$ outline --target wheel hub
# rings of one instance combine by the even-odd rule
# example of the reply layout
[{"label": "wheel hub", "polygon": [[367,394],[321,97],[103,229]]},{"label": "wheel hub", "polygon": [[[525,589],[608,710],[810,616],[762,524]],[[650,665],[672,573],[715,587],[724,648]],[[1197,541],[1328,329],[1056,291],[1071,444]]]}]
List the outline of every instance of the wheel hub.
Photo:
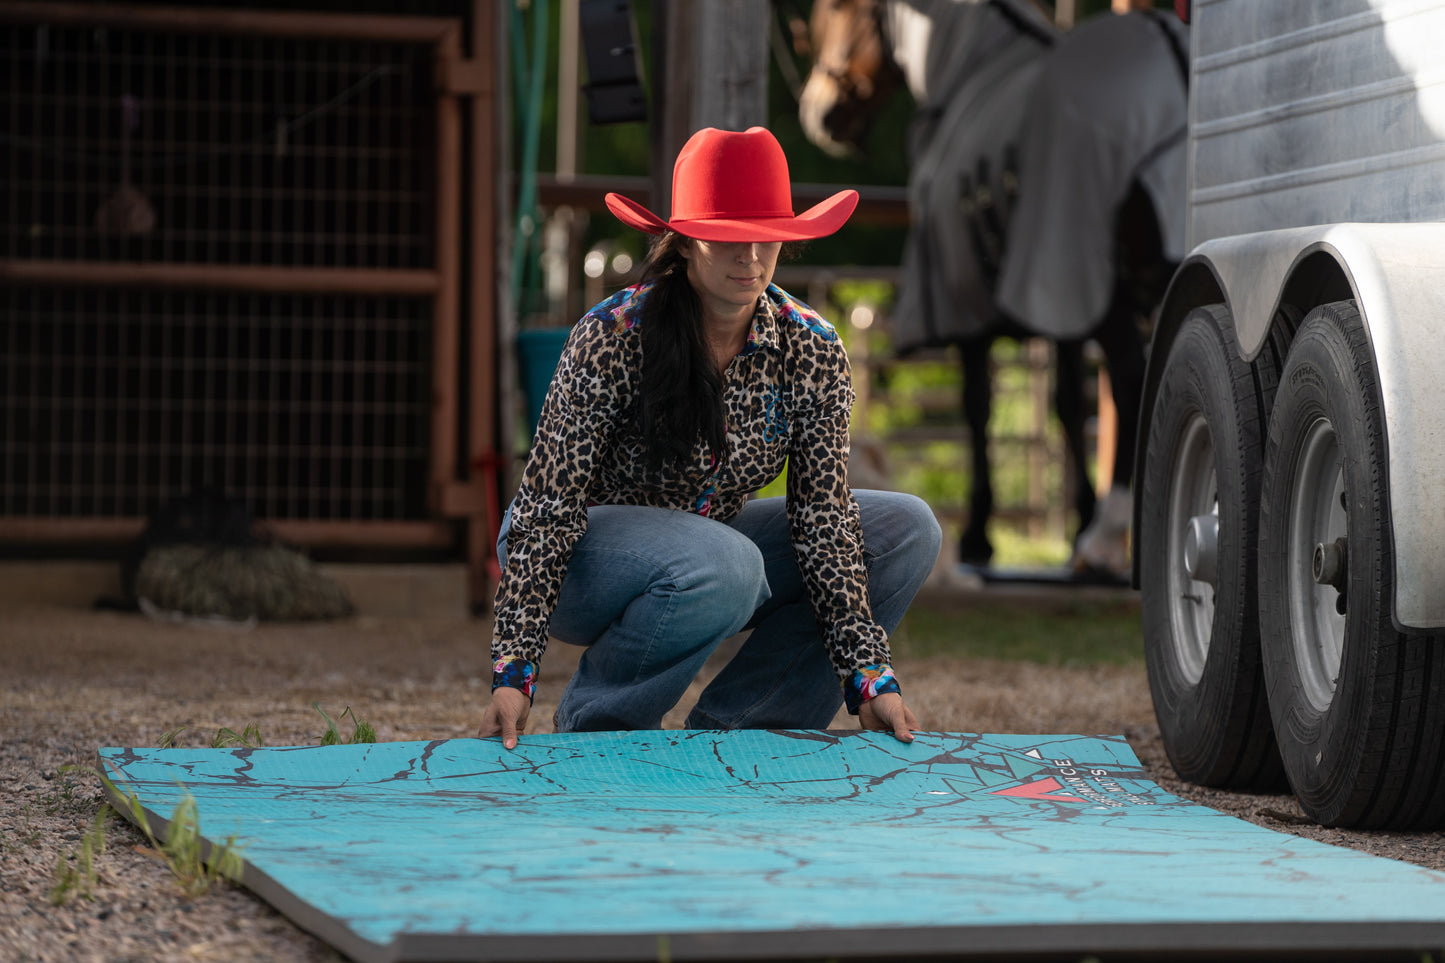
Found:
[{"label": "wheel hub", "polygon": [[1218,570],[1218,543],[1219,521],[1217,514],[1210,513],[1195,516],[1190,519],[1184,537],[1184,562],[1186,571],[1193,580],[1205,582],[1212,586],[1217,584]]},{"label": "wheel hub", "polygon": [[1304,431],[1297,458],[1290,515],[1289,600],[1292,641],[1304,696],[1321,712],[1331,705],[1343,659],[1348,587],[1348,517],[1343,470],[1343,455],[1336,432],[1328,420],[1320,417]]},{"label": "wheel hub", "polygon": [[1341,537],[1331,542],[1317,544],[1314,551],[1312,567],[1314,579],[1317,584],[1330,586],[1342,590],[1346,584],[1347,566],[1347,538]]},{"label": "wheel hub", "polygon": [[1202,413],[1197,413],[1182,426],[1181,435],[1172,463],[1168,513],[1165,524],[1169,542],[1165,554],[1165,577],[1171,604],[1171,631],[1169,635],[1173,657],[1181,677],[1190,684],[1198,684],[1203,677],[1209,651],[1215,613],[1213,586],[1218,567],[1218,484],[1214,468],[1215,454],[1208,425]]}]

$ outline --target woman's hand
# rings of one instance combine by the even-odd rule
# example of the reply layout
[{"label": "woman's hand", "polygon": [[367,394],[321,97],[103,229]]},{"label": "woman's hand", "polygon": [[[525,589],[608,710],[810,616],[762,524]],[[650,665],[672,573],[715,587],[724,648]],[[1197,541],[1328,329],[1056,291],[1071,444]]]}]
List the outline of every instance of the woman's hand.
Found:
[{"label": "woman's hand", "polygon": [[902,742],[911,742],[914,738],[912,730],[920,728],[919,722],[904,702],[902,696],[894,691],[873,697],[859,707],[860,727],[865,730],[890,731],[896,739]]},{"label": "woman's hand", "polygon": [[524,732],[532,703],[521,690],[505,686],[500,686],[493,690],[490,704],[486,708],[478,734],[478,738],[488,738],[500,735],[505,748],[509,750],[516,747],[519,735]]}]

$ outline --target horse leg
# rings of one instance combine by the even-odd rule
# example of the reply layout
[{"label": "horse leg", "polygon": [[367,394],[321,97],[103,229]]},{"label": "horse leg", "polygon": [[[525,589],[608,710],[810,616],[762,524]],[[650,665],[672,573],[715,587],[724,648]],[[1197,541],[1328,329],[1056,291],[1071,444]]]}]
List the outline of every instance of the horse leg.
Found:
[{"label": "horse leg", "polygon": [[1072,494],[1077,517],[1076,533],[1082,533],[1091,524],[1095,509],[1095,495],[1089,469],[1085,437],[1086,420],[1084,411],[1085,387],[1084,342],[1080,341],[1056,342],[1054,407],[1060,421],[1068,459],[1074,469],[1073,476],[1075,489]]},{"label": "horse leg", "polygon": [[1117,438],[1111,492],[1116,489],[1130,490],[1137,441],[1138,415],[1141,403],[1146,362],[1143,341],[1138,332],[1137,317],[1131,309],[1112,313],[1095,333],[1095,337],[1103,351],[1114,401],[1118,415]]},{"label": "horse leg", "polygon": [[1092,570],[1126,576],[1129,568],[1128,530],[1132,520],[1131,480],[1137,443],[1138,421],[1145,375],[1145,339],[1140,322],[1151,317],[1172,273],[1172,265],[1164,258],[1157,220],[1147,194],[1136,184],[1121,206],[1117,217],[1116,280],[1110,307],[1093,334],[1104,353],[1118,417],[1117,441],[1112,484],[1091,526],[1079,537],[1073,564],[1076,570]]},{"label": "horse leg", "polygon": [[977,566],[987,566],[994,551],[985,531],[993,508],[987,427],[991,412],[991,382],[989,368],[991,337],[981,337],[960,342],[963,377],[963,410],[970,438],[972,474],[966,527],[959,540],[959,562]]},{"label": "horse leg", "polygon": [[1113,487],[1130,485],[1136,451],[1139,412],[1142,400],[1146,363],[1145,351],[1152,331],[1152,320],[1178,264],[1165,257],[1159,222],[1147,193],[1136,181],[1118,211],[1116,225],[1116,287],[1110,310],[1095,337],[1104,353],[1119,419],[1118,438]]},{"label": "horse leg", "polygon": [[1117,295],[1093,336],[1103,350],[1118,419],[1113,478],[1108,492],[1098,507],[1092,522],[1077,538],[1072,566],[1076,571],[1127,579],[1130,567],[1128,541],[1133,508],[1130,481],[1136,444],[1138,415],[1144,377],[1145,360],[1143,343],[1138,331],[1135,312],[1129,299],[1122,298]]}]

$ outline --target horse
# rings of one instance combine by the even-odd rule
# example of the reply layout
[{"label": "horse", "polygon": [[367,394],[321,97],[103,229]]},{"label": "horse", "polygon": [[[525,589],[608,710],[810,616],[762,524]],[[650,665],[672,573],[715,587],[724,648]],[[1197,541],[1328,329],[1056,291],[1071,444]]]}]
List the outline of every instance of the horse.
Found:
[{"label": "horse", "polygon": [[[958,344],[964,379],[963,408],[971,439],[973,475],[967,526],[960,538],[960,561],[985,566],[993,554],[985,527],[994,506],[986,435],[991,403],[989,350],[996,337],[1046,336],[1056,344],[1055,406],[1078,483],[1074,498],[1080,529],[1070,564],[1076,573],[1123,579],[1128,568],[1127,532],[1133,506],[1129,486],[1143,379],[1147,324],[1183,252],[1184,154],[1188,75],[1184,25],[1152,10],[1098,15],[1065,34],[1028,0],[815,0],[808,28],[813,62],[799,100],[799,119],[808,138],[835,156],[860,151],[872,116],[905,84],[917,105],[909,137],[911,226],[894,320],[898,354],[929,345]],[[1102,348],[1119,417],[1114,482],[1097,511],[1086,465],[1083,344],[1091,338]]]}]

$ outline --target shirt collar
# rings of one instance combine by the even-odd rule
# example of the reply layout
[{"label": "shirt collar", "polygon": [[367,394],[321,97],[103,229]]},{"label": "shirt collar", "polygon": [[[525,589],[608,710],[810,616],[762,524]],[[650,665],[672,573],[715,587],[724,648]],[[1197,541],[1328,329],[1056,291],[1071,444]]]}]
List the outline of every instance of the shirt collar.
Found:
[{"label": "shirt collar", "polygon": [[779,310],[773,295],[775,287],[771,285],[759,300],[742,354],[750,354],[763,347],[775,351],[780,350],[779,335]]}]

